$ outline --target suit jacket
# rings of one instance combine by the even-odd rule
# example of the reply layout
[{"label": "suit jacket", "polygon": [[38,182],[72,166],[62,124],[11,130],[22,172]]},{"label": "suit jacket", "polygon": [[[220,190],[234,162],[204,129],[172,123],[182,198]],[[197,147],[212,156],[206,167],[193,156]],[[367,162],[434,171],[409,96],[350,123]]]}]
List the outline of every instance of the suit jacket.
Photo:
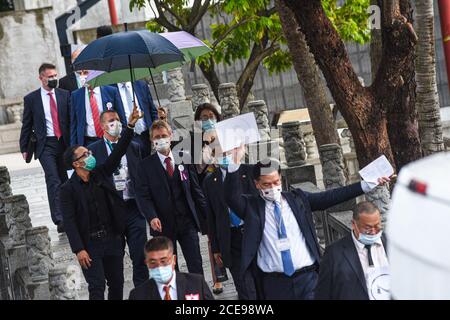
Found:
[{"label": "suit jacket", "polygon": [[[221,253],[223,262],[226,268],[231,267],[231,237],[230,226],[229,209],[225,201],[224,190],[223,175],[221,169],[217,168],[215,171],[206,176],[203,183],[203,189],[208,205],[208,215],[207,219],[208,223],[208,232],[210,236],[212,252],[215,253]],[[239,170],[239,178],[242,185],[243,194],[258,194],[252,178],[251,166],[242,165]]]},{"label": "suit jacket", "polygon": [[[20,139],[20,149],[22,153],[27,152],[27,148],[32,132],[34,131],[37,139],[36,148],[35,159],[41,158],[40,157],[44,148],[47,136],[47,130],[45,114],[41,94],[41,88],[39,88],[24,97],[24,107],[22,125]],[[70,93],[64,89],[55,88],[55,96],[58,112],[58,118],[64,144],[68,146],[70,142],[70,112],[71,108]]]},{"label": "suit jacket", "polygon": [[[90,226],[89,213],[87,199],[83,197],[82,185],[80,184],[78,175],[74,173],[71,178],[63,184],[60,191],[61,205],[65,230],[72,250],[75,254],[84,249],[89,241]],[[103,164],[97,166],[90,174],[90,179],[99,186],[104,189],[106,195],[107,203],[112,219],[112,224],[114,232],[119,235],[124,233],[125,227],[125,219],[126,210],[125,203],[116,190],[111,181],[111,176],[119,165],[122,157],[126,152],[129,144],[133,136],[134,130],[127,128],[122,133],[122,137],[113,151]]]},{"label": "suit jacket", "polygon": [[[86,125],[86,110],[85,106],[86,92],[87,88],[83,87],[72,92],[71,97],[71,104],[72,108],[71,111],[70,134],[70,141],[71,145],[79,144],[80,145],[84,145],[84,141]],[[109,86],[102,86],[100,89],[102,100],[103,111],[108,110],[108,104],[111,104],[111,109],[117,111],[123,126],[127,126],[127,120],[122,105],[119,92],[118,92],[117,88]]]},{"label": "suit jacket", "polygon": [[[173,238],[175,231],[175,211],[174,202],[166,175],[166,171],[161,163],[157,153],[143,159],[139,165],[136,186],[136,197],[139,208],[149,222],[154,218],[159,218],[162,224],[162,235]],[[182,185],[189,209],[198,230],[201,230],[198,214],[202,214],[205,218],[207,215],[207,204],[195,172],[195,168],[191,165],[184,165],[186,177],[186,179],[182,181]],[[151,233],[154,237],[161,234],[151,229]],[[174,170],[179,170],[176,164]]]},{"label": "suit jacket", "polygon": [[[137,143],[132,141],[129,145],[126,154],[125,154],[127,161],[128,172],[130,177],[129,191],[133,194],[135,194],[135,183],[137,175],[137,169],[139,164],[142,159],[141,154],[140,147]],[[108,152],[106,144],[103,139],[89,145],[89,149],[92,151],[94,156],[95,156],[97,165],[104,164],[108,157]],[[118,191],[118,192],[123,199],[123,191]],[[112,175],[110,177],[111,184],[114,184]]]},{"label": "suit jacket", "polygon": [[[186,295],[193,294],[199,294],[199,300],[214,300],[213,296],[204,279],[202,275],[188,273],[184,273],[176,272],[176,280],[177,294],[178,300],[186,300]],[[149,279],[139,286],[133,289],[130,293],[129,300],[162,300],[156,283],[153,279]]]},{"label": "suit jacket", "polygon": [[[321,263],[318,282],[315,291],[315,299],[324,300],[369,300],[366,282],[362,266],[351,234],[350,234],[328,246],[325,251]],[[387,247],[387,240],[383,233],[382,240],[385,251]]]},{"label": "suit jacket", "polygon": [[[239,180],[239,171],[232,173],[228,173],[225,180],[225,198],[228,205],[231,209],[245,221],[245,225],[242,246],[242,255],[241,276],[244,278],[248,277],[247,273],[253,273],[255,280],[260,278],[257,274],[256,261],[257,253],[262,239],[265,222],[265,200],[260,196],[242,194],[242,186]],[[282,192],[283,197],[285,198],[293,212],[306,242],[310,254],[317,263],[320,259],[320,249],[313,219],[312,211],[323,210],[345,201],[349,200],[363,194],[360,183],[356,183],[348,186],[317,193],[309,193],[298,189],[288,192]],[[248,293],[250,299],[258,298]],[[244,283],[244,290],[247,289]]]},{"label": "suit jacket", "polygon": [[59,80],[59,88],[69,91],[70,93],[78,89],[78,84],[75,73],[73,72],[72,72],[63,77]]},{"label": "suit jacket", "polygon": [[[148,128],[150,128],[153,122],[158,119],[157,109],[155,105],[149,88],[147,84],[144,80],[139,80],[134,82],[134,88],[135,92],[139,105],[141,109],[144,113],[144,120]],[[121,99],[120,107],[123,109],[124,108],[123,104]],[[118,88],[118,84],[114,84],[115,87]]]}]

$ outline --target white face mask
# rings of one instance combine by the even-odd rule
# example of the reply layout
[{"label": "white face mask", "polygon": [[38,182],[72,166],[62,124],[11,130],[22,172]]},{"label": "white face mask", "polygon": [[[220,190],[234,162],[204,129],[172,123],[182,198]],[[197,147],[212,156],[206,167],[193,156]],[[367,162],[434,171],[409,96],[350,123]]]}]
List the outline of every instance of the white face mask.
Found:
[{"label": "white face mask", "polygon": [[80,84],[82,87],[85,86],[87,78],[87,76],[85,75],[81,75],[79,76]]},{"label": "white face mask", "polygon": [[120,121],[115,120],[115,121],[108,123],[108,129],[105,131],[109,134],[114,137],[118,137],[120,134],[122,130],[122,125]]},{"label": "white face mask", "polygon": [[154,141],[154,144],[156,151],[160,152],[164,152],[170,149],[170,138],[162,138]]},{"label": "white face mask", "polygon": [[281,200],[281,193],[282,189],[281,184],[280,186],[276,186],[272,188],[262,189],[260,189],[261,196],[265,199],[269,201],[273,201],[280,202]]}]

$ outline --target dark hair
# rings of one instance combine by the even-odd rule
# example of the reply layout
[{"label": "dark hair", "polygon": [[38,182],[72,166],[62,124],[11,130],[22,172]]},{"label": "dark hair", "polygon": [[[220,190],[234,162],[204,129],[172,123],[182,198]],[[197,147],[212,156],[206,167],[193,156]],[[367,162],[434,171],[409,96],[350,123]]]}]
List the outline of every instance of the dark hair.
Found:
[{"label": "dark hair", "polygon": [[259,179],[261,175],[267,175],[275,171],[276,171],[281,174],[281,168],[280,163],[277,159],[271,158],[266,158],[256,163],[253,168],[253,177],[256,181],[257,180]]},{"label": "dark hair", "polygon": [[353,219],[357,221],[359,218],[360,214],[372,214],[378,212],[380,212],[378,207],[374,204],[372,202],[364,201],[357,204],[353,212]]},{"label": "dark hair", "polygon": [[117,111],[113,110],[106,110],[102,112],[100,116],[100,123],[104,122],[103,121],[103,119],[106,114],[113,113],[118,114]]},{"label": "dark hair", "polygon": [[39,74],[40,74],[46,70],[49,69],[56,69],[56,66],[54,64],[48,63],[43,63],[39,68]]},{"label": "dark hair", "polygon": [[77,149],[82,146],[77,144],[66,149],[63,155],[63,160],[65,165],[67,169],[73,169],[73,165],[72,164],[74,161],[74,154],[76,150]]},{"label": "dark hair", "polygon": [[101,38],[102,37],[113,34],[113,31],[111,27],[106,25],[102,25],[104,26],[99,26],[96,30],[96,35],[97,39]]},{"label": "dark hair", "polygon": [[200,105],[199,105],[196,110],[194,116],[194,120],[198,121],[199,119],[200,121],[200,115],[203,110],[209,110],[214,113],[215,116],[217,121],[218,122],[222,120],[222,118],[220,114],[214,106],[215,105],[213,105],[209,103],[204,103]]},{"label": "dark hair", "polygon": [[146,242],[144,249],[145,253],[164,250],[168,250],[173,253],[174,251],[172,240],[164,236],[156,236],[158,237],[154,237]]}]

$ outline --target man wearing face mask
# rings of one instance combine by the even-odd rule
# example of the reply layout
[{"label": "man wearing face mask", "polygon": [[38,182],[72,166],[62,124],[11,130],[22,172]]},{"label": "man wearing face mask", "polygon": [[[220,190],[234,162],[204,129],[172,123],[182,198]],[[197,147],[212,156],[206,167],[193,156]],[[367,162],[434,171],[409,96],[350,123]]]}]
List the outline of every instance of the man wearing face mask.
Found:
[{"label": "man wearing face mask", "polygon": [[[72,92],[84,86],[88,74],[88,70],[80,70],[82,71],[77,71],[68,73],[68,74],[60,79],[59,84],[59,88],[67,90],[70,92]],[[82,48],[78,48],[72,52],[71,58],[72,64],[82,51]]]},{"label": "man wearing face mask", "polygon": [[389,266],[386,250],[387,244],[386,238],[382,232],[381,217],[379,209],[373,204],[369,202],[361,202],[356,207],[353,214],[352,227],[352,232],[347,236],[337,241],[326,248],[321,264],[318,283],[316,288],[315,299],[326,300],[361,300],[378,299],[384,296],[389,297],[389,287],[386,288],[385,284],[369,281],[371,278],[376,279],[372,275]]},{"label": "man wearing face mask", "polygon": [[[172,131],[167,122],[159,120],[153,123],[150,132],[151,138],[157,152],[145,158],[139,165],[136,186],[136,195],[139,208],[146,217],[151,227],[152,236],[164,235],[171,239],[175,245],[178,240],[182,250],[190,273],[203,274],[202,261],[200,250],[198,233],[200,229],[199,215],[207,216],[207,204],[193,166],[189,164],[177,163],[178,158],[174,158],[170,146],[172,138]],[[175,246],[175,253],[178,251]]]},{"label": "man wearing face mask", "polygon": [[206,283],[203,276],[197,274],[183,273],[175,271],[176,259],[172,241],[166,237],[161,236],[150,239],[145,245],[146,262],[149,269],[150,277],[145,283],[130,292],[129,300],[214,300],[213,296]]},{"label": "man wearing face mask", "polygon": [[[120,165],[111,177],[111,182],[126,204],[126,221],[125,236],[133,266],[133,282],[136,287],[148,279],[148,272],[144,261],[145,259],[143,249],[147,239],[145,218],[140,212],[137,206],[134,194],[138,163],[142,160],[140,145],[132,141],[128,147],[126,154],[122,157]],[[111,110],[102,112],[100,118],[101,123],[104,134],[103,139],[90,145],[89,147],[97,161],[97,165],[103,164],[117,145],[122,130],[122,126],[117,112]]]},{"label": "man wearing face mask", "polygon": [[39,78],[42,85],[40,89],[32,92],[24,97],[24,107],[22,125],[20,137],[20,147],[24,160],[31,157],[28,153],[28,146],[34,135],[37,139],[34,153],[35,159],[39,159],[45,174],[45,179],[47,188],[47,192],[51,215],[53,223],[58,226],[58,232],[64,232],[63,219],[59,201],[59,191],[61,184],[67,180],[67,175],[63,160],[63,153],[65,149],[70,143],[69,114],[70,116],[70,94],[65,90],[57,89],[57,71],[53,64],[43,63],[39,69]]},{"label": "man wearing face mask", "polygon": [[[209,209],[207,218],[208,224],[209,234],[211,241],[211,246],[215,261],[220,267],[224,266],[230,270],[238,295],[238,300],[244,300],[247,298],[242,287],[243,282],[240,277],[240,269],[242,256],[242,238],[245,226],[245,221],[237,216],[228,206],[225,201],[224,190],[224,181],[227,174],[227,168],[233,161],[231,152],[217,158],[217,165],[215,171],[208,175],[203,182],[203,188]],[[242,186],[242,192],[246,194],[258,194],[253,181],[251,172],[252,167],[248,165],[242,165],[239,169],[239,179]],[[252,278],[246,281],[247,285],[251,285]]]},{"label": "man wearing face mask", "polygon": [[[309,300],[314,298],[314,290],[317,282],[320,257],[320,249],[312,215],[312,211],[323,210],[361,195],[371,189],[367,183],[359,183],[318,193],[310,193],[297,189],[292,191],[282,192],[279,161],[272,159],[267,159],[257,163],[254,167],[253,174],[256,187],[261,194],[257,196],[243,194],[238,171],[241,160],[244,155],[244,146],[233,150],[234,157],[234,164],[228,166],[228,173],[225,180],[225,197],[228,205],[245,223],[242,247],[241,276],[244,280],[248,273],[252,274],[257,281],[256,286],[257,292],[251,292],[251,288],[244,283],[243,288],[250,299],[283,300]],[[379,183],[386,183],[390,178],[379,178]]]},{"label": "man wearing face mask", "polygon": [[79,145],[68,148],[64,154],[65,163],[74,169],[75,173],[61,188],[61,205],[63,212],[67,236],[72,250],[76,255],[88,285],[89,299],[94,300],[104,300],[105,281],[108,285],[108,300],[123,300],[123,267],[125,220],[127,207],[123,199],[118,193],[110,178],[117,170],[132,138],[134,130],[134,125],[140,117],[139,111],[135,108],[129,119],[127,128],[123,131],[120,139],[109,156],[102,165],[97,165],[96,159],[86,147]]}]

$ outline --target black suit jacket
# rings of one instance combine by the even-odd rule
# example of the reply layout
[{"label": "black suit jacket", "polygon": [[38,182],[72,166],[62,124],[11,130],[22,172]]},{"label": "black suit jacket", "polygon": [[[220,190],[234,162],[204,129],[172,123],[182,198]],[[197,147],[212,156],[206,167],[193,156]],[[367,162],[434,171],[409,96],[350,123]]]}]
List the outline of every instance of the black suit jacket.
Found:
[{"label": "black suit jacket", "polygon": [[71,94],[71,92],[76,90],[79,89],[78,86],[77,80],[74,72],[72,72],[63,77],[59,80],[59,88],[69,91]]},{"label": "black suit jacket", "polygon": [[[182,273],[176,272],[176,278],[177,294],[178,300],[186,300],[186,295],[193,294],[198,294],[200,300],[214,300],[213,296],[204,279],[202,275],[187,273]],[[153,279],[149,279],[139,286],[133,289],[130,293],[129,300],[162,300],[156,283]]]},{"label": "black suit jacket", "polygon": [[[255,279],[261,279],[257,273],[256,262],[257,253],[262,239],[265,222],[265,200],[260,196],[242,194],[242,186],[239,180],[239,171],[232,173],[228,173],[225,180],[225,196],[228,206],[245,221],[245,226],[242,245],[242,255],[241,276],[247,279],[249,273],[253,274]],[[317,193],[309,193],[298,189],[288,192],[281,193],[287,201],[294,214],[302,233],[305,238],[306,244],[313,259],[319,262],[320,258],[320,249],[312,215],[312,211],[323,210],[345,201],[349,200],[363,194],[360,182],[349,186]],[[249,299],[257,299],[250,292],[246,292]],[[244,283],[244,290],[248,289]]]},{"label": "black suit jacket", "polygon": [[[353,241],[351,234],[348,235],[332,244],[327,247],[321,262],[318,283],[315,292],[315,299],[322,300],[369,300],[366,282],[364,274],[357,250]],[[387,241],[383,232],[382,240],[384,248],[387,249]]]},{"label": "black suit jacket", "polygon": [[[136,198],[140,210],[145,216],[148,222],[155,218],[159,218],[162,225],[162,234],[151,229],[151,234],[154,236],[163,235],[172,238],[175,233],[175,208],[165,170],[161,163],[157,153],[143,159],[139,165],[136,186]],[[201,230],[198,214],[202,214],[205,219],[207,215],[207,206],[205,197],[199,184],[195,168],[191,165],[184,165],[186,175],[187,179],[182,182],[184,193],[191,213],[198,230]],[[175,165],[174,170],[178,170],[178,165]]]},{"label": "black suit jacket", "polygon": [[[44,109],[41,94],[41,87],[24,97],[24,107],[22,125],[20,137],[20,149],[22,153],[27,152],[27,148],[32,132],[34,131],[37,139],[36,148],[35,159],[41,158],[40,157],[44,148],[47,136],[47,129]],[[57,105],[59,122],[62,133],[62,138],[65,146],[70,146],[70,93],[64,89],[55,88],[55,97]]]},{"label": "black suit jacket", "polygon": [[[62,185],[60,192],[61,204],[63,215],[64,226],[72,250],[75,254],[86,248],[89,237],[90,228],[89,221],[89,215],[87,199],[83,197],[82,185],[80,183],[80,179],[75,172],[71,178]],[[126,212],[125,203],[116,190],[111,181],[111,176],[119,165],[122,157],[126,152],[129,144],[133,136],[134,130],[127,128],[122,132],[122,136],[117,145],[111,154],[102,165],[97,165],[95,169],[91,171],[90,178],[95,183],[105,190],[107,203],[112,219],[113,230],[117,234],[123,234],[125,229],[125,216]]]},{"label": "black suit jacket", "polygon": [[[138,143],[132,141],[129,145],[126,154],[127,164],[128,170],[130,177],[131,182],[129,186],[129,190],[131,194],[135,194],[135,183],[137,175],[138,165],[142,159],[140,147]],[[98,165],[104,164],[108,157],[108,153],[106,144],[103,139],[89,145],[89,148],[93,153],[96,159]],[[114,184],[112,175],[110,178],[111,184]],[[121,197],[123,197],[123,191],[118,191]]]},{"label": "black suit jacket", "polygon": [[[231,236],[230,227],[229,208],[225,201],[224,190],[223,175],[220,168],[215,168],[217,169],[205,177],[203,184],[203,188],[208,205],[208,215],[207,219],[208,223],[208,232],[210,236],[212,252],[215,253],[221,253],[224,264],[227,268],[231,267],[232,262],[231,255]],[[243,193],[248,194],[259,194],[254,184],[251,171],[252,167],[247,165],[242,165],[239,170],[239,174]]]}]

